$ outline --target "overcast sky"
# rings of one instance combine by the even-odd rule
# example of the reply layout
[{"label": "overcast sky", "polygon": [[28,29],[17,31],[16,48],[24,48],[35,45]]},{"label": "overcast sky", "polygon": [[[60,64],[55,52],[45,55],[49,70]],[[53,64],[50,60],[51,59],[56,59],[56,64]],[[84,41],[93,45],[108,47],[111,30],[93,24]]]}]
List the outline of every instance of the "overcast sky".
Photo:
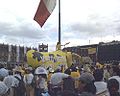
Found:
[{"label": "overcast sky", "polygon": [[[70,42],[70,44],[65,47],[76,46],[92,44],[96,44],[100,42],[109,42],[113,40],[119,40],[120,42],[120,0],[61,0],[61,40],[62,44],[64,44],[68,42]],[[43,44],[48,44],[49,48],[49,51],[53,51],[55,50],[55,46],[58,40],[58,4],[55,8],[53,12],[46,22],[42,28],[40,27],[38,23],[33,20],[33,18],[37,9],[40,0],[0,0],[0,43],[11,44],[16,45],[36,47],[40,44],[45,43]]]}]

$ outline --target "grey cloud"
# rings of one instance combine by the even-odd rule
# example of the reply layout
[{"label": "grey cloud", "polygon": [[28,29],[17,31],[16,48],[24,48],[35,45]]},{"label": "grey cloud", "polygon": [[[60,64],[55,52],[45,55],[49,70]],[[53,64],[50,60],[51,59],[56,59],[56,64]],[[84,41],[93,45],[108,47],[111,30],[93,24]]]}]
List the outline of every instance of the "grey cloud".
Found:
[{"label": "grey cloud", "polygon": [[75,25],[71,25],[71,30],[74,30],[78,32],[87,33],[89,34],[90,33],[94,34],[95,33],[100,31],[100,28],[95,25],[89,24],[73,24]]},{"label": "grey cloud", "polygon": [[116,30],[118,35],[120,35],[120,23],[119,26],[117,26]]},{"label": "grey cloud", "polygon": [[9,22],[1,23],[0,21],[0,34],[3,35],[10,37],[8,36],[22,37],[29,38],[38,39],[46,37],[45,36],[44,32],[41,30],[40,31],[40,26],[38,29],[34,24],[33,26],[32,22],[23,21],[19,22],[21,21],[17,21],[16,24],[12,23],[13,22]]},{"label": "grey cloud", "polygon": [[[94,24],[87,24],[87,23],[86,24],[80,24],[80,23],[73,24],[68,27],[69,28],[69,32],[67,32],[68,35],[65,36],[65,38],[71,38],[72,37],[72,38],[84,38],[85,39],[85,38],[88,38],[89,36],[97,36],[99,33],[102,32],[103,29],[101,27]],[[66,30],[68,30],[67,28]],[[70,33],[71,35],[69,35]],[[69,37],[69,36],[71,36],[71,37]],[[67,36],[68,36],[68,37]]]},{"label": "grey cloud", "polygon": [[[94,19],[89,20],[89,22],[85,23],[78,23],[80,22],[73,24],[72,24],[66,27],[68,28],[64,29],[64,33],[65,32],[69,35],[64,35],[64,38],[72,38],[70,37],[75,38],[86,39],[90,37],[90,38],[93,37],[101,37],[105,36],[104,37],[111,34],[112,36],[112,34],[117,32],[117,33],[119,32],[120,34],[120,26],[119,28],[120,24],[119,19],[120,21],[119,17],[116,23],[116,20],[112,19],[111,20],[107,20],[104,18],[101,19],[100,17],[99,20],[97,20],[91,21]],[[70,31],[67,31],[68,30]]]}]

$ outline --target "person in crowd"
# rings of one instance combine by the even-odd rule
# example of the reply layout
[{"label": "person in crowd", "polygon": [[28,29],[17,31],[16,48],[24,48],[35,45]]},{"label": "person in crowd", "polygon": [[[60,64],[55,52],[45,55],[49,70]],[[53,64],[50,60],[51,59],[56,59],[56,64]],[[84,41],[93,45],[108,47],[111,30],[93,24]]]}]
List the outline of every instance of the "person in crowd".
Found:
[{"label": "person in crowd", "polygon": [[74,78],[75,82],[75,86],[76,92],[79,84],[78,78],[80,78],[80,75],[79,68],[76,66],[71,69],[71,74],[69,75],[73,78]]},{"label": "person in crowd", "polygon": [[96,64],[96,69],[101,69],[102,65],[98,62]]},{"label": "person in crowd", "polygon": [[103,71],[100,69],[96,69],[93,73],[94,79],[95,77],[95,82],[94,83],[96,87],[97,92],[96,93],[96,94],[100,94],[103,95],[107,93],[107,84],[108,83],[104,82],[103,77]]},{"label": "person in crowd", "polygon": [[8,96],[9,90],[7,89],[9,89],[1,80],[0,83],[0,96]]},{"label": "person in crowd", "polygon": [[60,42],[57,42],[56,49],[56,51],[61,50],[61,46],[62,46]]},{"label": "person in crowd", "polygon": [[50,80],[53,73],[54,75],[54,69],[50,67],[46,70],[48,70],[48,78],[47,79],[48,91],[49,92],[51,86],[50,85]]},{"label": "person in crowd", "polygon": [[109,95],[107,96],[120,96],[120,94],[118,90],[119,90],[119,82],[115,79],[109,79],[107,83],[107,87],[109,92]]},{"label": "person in crowd", "polygon": [[108,65],[104,66],[104,81],[106,81],[107,82],[110,77],[110,67],[111,66]]},{"label": "person in crowd", "polygon": [[55,72],[57,73],[52,74],[51,78],[49,83],[50,89],[49,88],[50,95],[55,96],[57,96],[57,94],[61,93],[61,92],[63,88],[63,79],[68,77],[70,75],[63,73],[62,74],[59,70],[57,71]]},{"label": "person in crowd", "polygon": [[92,74],[87,72],[83,73],[82,73],[79,79],[79,82],[78,93],[79,91],[78,96],[95,96],[96,94],[96,88],[94,84],[94,78]]},{"label": "person in crowd", "polygon": [[14,71],[15,75],[14,73],[14,78],[15,78],[13,82],[14,82],[12,86],[14,94],[13,96],[25,96],[26,90],[25,85],[23,79],[23,75],[22,75],[24,72],[20,66],[19,66],[15,68]]},{"label": "person in crowd", "polygon": [[9,71],[9,75],[5,77],[3,81],[7,86],[9,88],[12,86],[14,77],[12,71]]},{"label": "person in crowd", "polygon": [[[110,77],[114,76],[113,75],[113,70],[112,65],[113,64],[109,65],[108,69],[110,74]],[[108,79],[109,79],[109,78],[108,77]]]},{"label": "person in crowd", "polygon": [[90,70],[93,75],[94,70],[95,72],[95,67],[92,65],[91,64],[90,69]]},{"label": "person in crowd", "polygon": [[14,95],[13,92],[14,94],[13,90],[12,86],[13,86],[15,79],[14,75],[13,77],[13,72],[11,71],[9,71],[9,75],[4,78],[3,82],[5,83],[9,90],[9,96],[14,96]]},{"label": "person in crowd", "polygon": [[[115,79],[119,82],[119,86],[120,86],[120,70],[118,66],[119,62],[114,62],[112,66],[113,74],[113,76],[108,79]],[[119,92],[120,92],[120,88],[119,87]]]},{"label": "person in crowd", "polygon": [[26,69],[25,67],[26,74],[25,74],[23,79],[26,87],[26,96],[34,96],[34,89],[32,85],[32,81],[34,77],[32,73],[32,67],[27,67]]},{"label": "person in crowd", "polygon": [[61,72],[62,74],[62,67],[61,66],[57,66],[56,71],[55,69],[54,73]]},{"label": "person in crowd", "polygon": [[3,64],[0,64],[0,81],[3,81],[4,78],[9,75],[9,73],[7,69],[5,69]]},{"label": "person in crowd", "polygon": [[90,66],[88,63],[84,65],[83,68],[83,73],[86,72],[87,72],[91,73]]},{"label": "person in crowd", "polygon": [[53,68],[49,68],[48,71],[48,77],[47,80],[49,84],[52,74],[54,74],[54,69]]},{"label": "person in crowd", "polygon": [[75,78],[79,78],[80,76],[79,68],[76,66],[72,68],[71,69],[71,77]]},{"label": "person in crowd", "polygon": [[47,80],[47,76],[48,74],[46,69],[42,67],[39,67],[35,69],[35,84],[36,82],[35,89],[35,96],[42,96],[42,94],[47,93],[48,93]]},{"label": "person in crowd", "polygon": [[77,96],[76,92],[74,91],[76,91],[75,88],[75,82],[74,77],[73,79],[70,75],[69,77],[63,79],[63,90],[61,94],[61,96]]}]

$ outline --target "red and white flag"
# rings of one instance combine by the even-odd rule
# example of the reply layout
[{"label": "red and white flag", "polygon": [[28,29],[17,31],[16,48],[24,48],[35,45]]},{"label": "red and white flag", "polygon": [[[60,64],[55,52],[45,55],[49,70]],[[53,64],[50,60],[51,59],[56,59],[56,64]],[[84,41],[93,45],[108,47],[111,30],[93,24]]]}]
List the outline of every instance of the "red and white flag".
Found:
[{"label": "red and white flag", "polygon": [[56,5],[56,0],[41,0],[39,4],[38,8],[34,17],[34,20],[42,27],[46,21],[53,11]]}]

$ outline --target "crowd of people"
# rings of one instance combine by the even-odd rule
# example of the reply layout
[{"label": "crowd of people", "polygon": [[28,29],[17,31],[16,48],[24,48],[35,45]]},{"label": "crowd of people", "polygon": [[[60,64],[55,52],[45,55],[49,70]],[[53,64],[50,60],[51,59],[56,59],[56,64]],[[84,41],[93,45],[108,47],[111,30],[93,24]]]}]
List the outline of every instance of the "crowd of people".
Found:
[{"label": "crowd of people", "polygon": [[3,64],[0,64],[0,96],[120,96],[120,64],[117,62],[112,63],[114,64],[106,65],[97,65],[97,64],[93,66],[94,65],[85,64],[82,66],[70,65],[72,66],[66,69],[65,69],[61,66],[57,66],[59,67],[55,70],[50,67],[46,69],[45,68],[40,66],[36,68],[33,68],[29,66],[27,67],[16,66],[14,69],[10,70],[9,68],[5,68]]}]

